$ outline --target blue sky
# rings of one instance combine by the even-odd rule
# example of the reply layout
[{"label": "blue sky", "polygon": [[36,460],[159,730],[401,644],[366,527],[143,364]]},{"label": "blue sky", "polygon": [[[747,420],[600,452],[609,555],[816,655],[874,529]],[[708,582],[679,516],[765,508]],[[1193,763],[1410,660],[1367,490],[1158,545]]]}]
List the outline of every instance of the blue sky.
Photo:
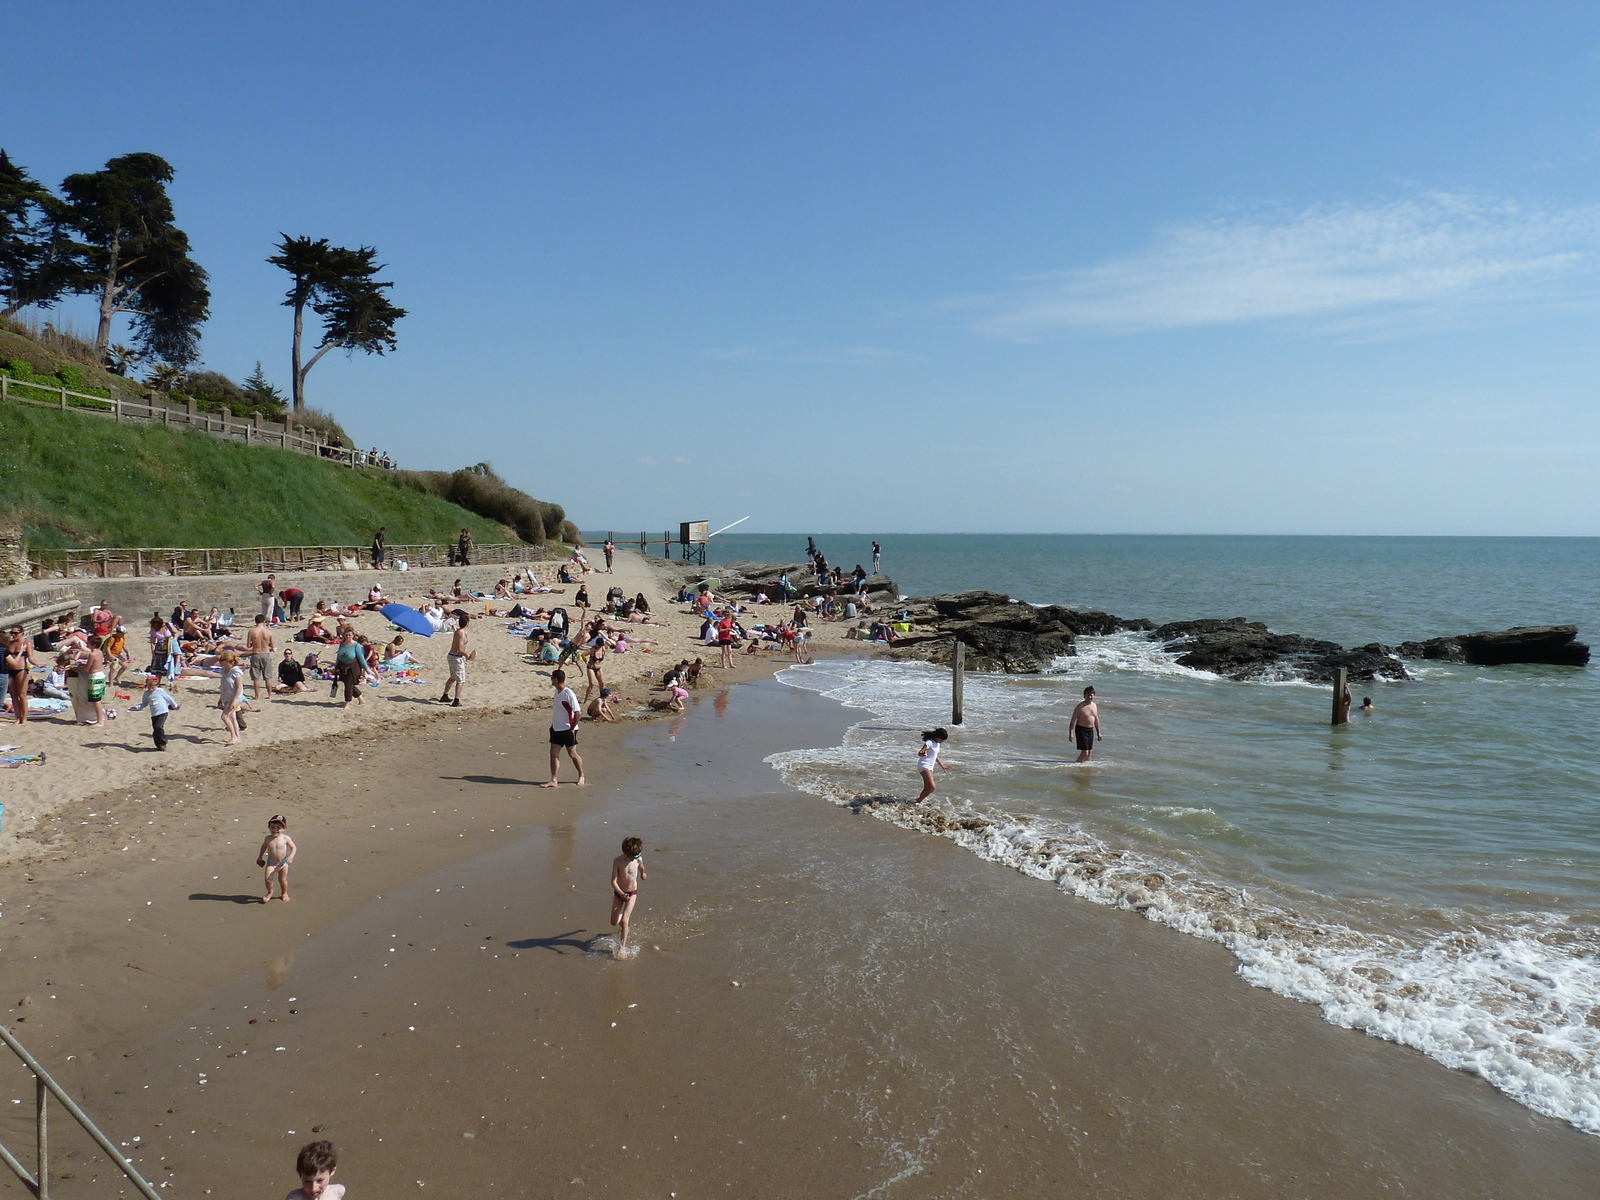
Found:
[{"label": "blue sky", "polygon": [[280,231],[377,245],[409,315],[390,358],[325,358],[309,377],[310,400],[410,465],[448,469],[486,459],[518,486],[563,504],[587,528],[661,528],[692,517],[768,530],[1600,534],[1600,104],[1600,11],[1580,5],[1308,4],[964,5],[140,4],[63,3],[8,12],[8,99],[0,145],[48,183],[133,149],[161,153],[177,167],[177,212],[214,284],[205,363],[241,379],[257,361],[286,386],[289,330],[281,274],[263,262]]}]

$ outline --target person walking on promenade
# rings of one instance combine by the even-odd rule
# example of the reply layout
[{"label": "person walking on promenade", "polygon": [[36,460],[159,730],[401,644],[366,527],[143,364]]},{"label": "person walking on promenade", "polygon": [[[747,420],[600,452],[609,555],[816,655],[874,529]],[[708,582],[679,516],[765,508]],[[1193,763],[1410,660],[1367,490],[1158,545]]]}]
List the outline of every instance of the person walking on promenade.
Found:
[{"label": "person walking on promenade", "polygon": [[457,550],[457,565],[464,566],[470,566],[470,554],[473,547],[473,540],[468,528],[462,528],[458,539]]},{"label": "person walking on promenade", "polygon": [[1074,737],[1079,753],[1076,763],[1084,763],[1091,759],[1096,737],[1103,738],[1095,696],[1095,688],[1086,686],[1083,693],[1084,698],[1075,708],[1069,722],[1069,736]]},{"label": "person walking on promenade", "polygon": [[375,570],[385,570],[386,527],[380,527],[373,536],[371,550],[372,565]]}]

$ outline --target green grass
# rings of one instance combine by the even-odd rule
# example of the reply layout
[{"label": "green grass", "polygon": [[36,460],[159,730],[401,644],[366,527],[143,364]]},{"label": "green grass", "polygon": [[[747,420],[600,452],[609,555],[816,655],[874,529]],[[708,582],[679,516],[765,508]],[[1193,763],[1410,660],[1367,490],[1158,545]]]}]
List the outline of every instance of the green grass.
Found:
[{"label": "green grass", "polygon": [[517,541],[505,528],[438,497],[401,484],[390,473],[341,467],[295,452],[219,440],[200,432],[117,424],[104,419],[10,403],[0,405],[0,518],[20,519],[28,544],[44,548],[89,546],[208,547],[287,545],[365,545],[379,525],[387,527],[387,540],[394,545],[453,542],[463,526],[481,543]]}]

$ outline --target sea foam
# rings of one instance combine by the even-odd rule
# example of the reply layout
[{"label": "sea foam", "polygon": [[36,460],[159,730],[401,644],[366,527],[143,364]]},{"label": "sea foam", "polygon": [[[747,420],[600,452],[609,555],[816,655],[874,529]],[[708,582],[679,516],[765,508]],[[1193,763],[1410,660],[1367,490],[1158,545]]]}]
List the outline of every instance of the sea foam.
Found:
[{"label": "sea foam", "polygon": [[[1255,985],[1318,1006],[1327,1021],[1418,1049],[1449,1067],[1474,1072],[1519,1102],[1591,1133],[1600,1133],[1600,936],[1590,923],[1550,912],[1466,913],[1432,910],[1417,920],[1363,927],[1318,918],[1200,874],[1182,860],[1115,846],[1076,822],[1008,811],[999,803],[950,802],[941,792],[922,806],[873,791],[873,784],[909,787],[908,751],[917,730],[938,720],[949,673],[921,663],[861,662],[789,668],[779,678],[875,714],[849,729],[841,746],[783,752],[767,759],[791,786],[905,827],[946,837],[991,862],[1007,866],[1090,902],[1132,910],[1180,932],[1221,943],[1236,956],[1241,976]],[[1008,721],[1038,718],[1068,702],[1060,681],[971,675],[966,681],[969,711],[986,714],[974,743]],[[1143,638],[1095,638],[1071,664],[1079,676],[1099,669],[1181,674],[1209,683],[1217,677],[1179,667]],[[1166,820],[1227,824],[1203,805],[1149,806]],[[963,772],[1003,774],[1003,763],[962,761]]]}]

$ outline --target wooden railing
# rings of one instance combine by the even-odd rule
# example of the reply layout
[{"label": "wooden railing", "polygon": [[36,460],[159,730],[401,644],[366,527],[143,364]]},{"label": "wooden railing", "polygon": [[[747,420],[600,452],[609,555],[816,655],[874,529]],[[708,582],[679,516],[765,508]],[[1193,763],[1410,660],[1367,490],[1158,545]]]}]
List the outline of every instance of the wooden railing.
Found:
[{"label": "wooden railing", "polygon": [[[339,571],[371,568],[370,548],[354,546],[278,546],[234,548],[110,548],[60,549],[28,548],[34,578],[116,578],[307,571]],[[454,544],[425,544],[386,546],[387,565],[394,569],[402,560],[411,568],[457,566]],[[518,543],[475,545],[468,555],[470,565],[531,563],[544,559],[542,547]]]},{"label": "wooden railing", "polygon": [[234,417],[225,407],[219,412],[201,412],[192,399],[182,406],[151,397],[144,400],[100,397],[74,391],[66,387],[12,379],[0,374],[0,400],[107,418],[117,422],[144,423],[199,430],[218,438],[279,447],[347,465],[394,468],[395,463],[377,460],[367,451],[332,444],[317,430],[266,420],[255,414],[248,418]]}]

